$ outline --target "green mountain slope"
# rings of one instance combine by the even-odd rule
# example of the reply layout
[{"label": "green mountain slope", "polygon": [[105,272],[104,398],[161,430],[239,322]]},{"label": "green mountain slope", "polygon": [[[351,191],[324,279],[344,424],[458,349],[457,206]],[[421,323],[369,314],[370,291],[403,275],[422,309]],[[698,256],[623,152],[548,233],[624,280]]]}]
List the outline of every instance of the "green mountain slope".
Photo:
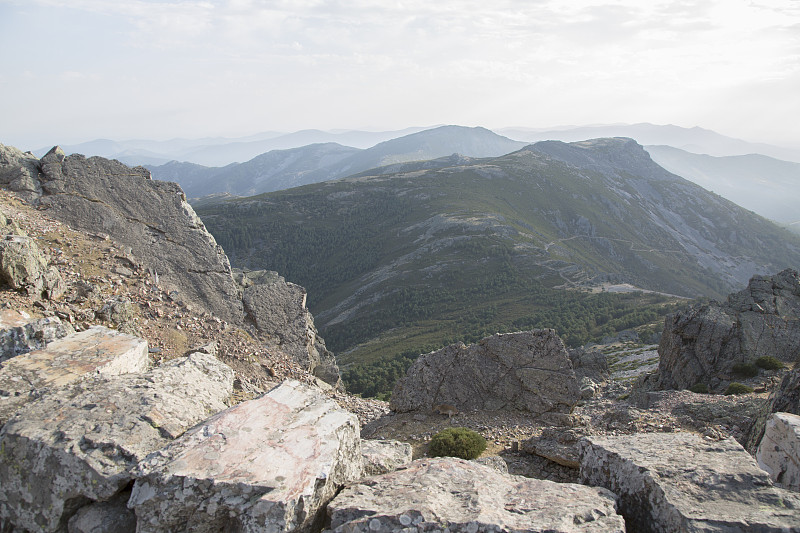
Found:
[{"label": "green mountain slope", "polygon": [[606,283],[629,283],[648,290],[679,295],[720,297],[744,285],[752,274],[800,265],[800,239],[766,220],[657,166],[640,146],[630,139],[616,138],[573,143],[543,142],[501,157],[461,161],[453,165],[430,169],[405,167],[405,172],[356,177],[207,205],[197,210],[235,265],[273,269],[309,289],[309,304],[322,333],[343,364],[392,359],[401,367],[403,357],[459,340],[470,340],[498,331],[550,326],[556,328],[573,345],[610,332],[658,320],[667,299],[656,294],[592,294],[586,291]]}]

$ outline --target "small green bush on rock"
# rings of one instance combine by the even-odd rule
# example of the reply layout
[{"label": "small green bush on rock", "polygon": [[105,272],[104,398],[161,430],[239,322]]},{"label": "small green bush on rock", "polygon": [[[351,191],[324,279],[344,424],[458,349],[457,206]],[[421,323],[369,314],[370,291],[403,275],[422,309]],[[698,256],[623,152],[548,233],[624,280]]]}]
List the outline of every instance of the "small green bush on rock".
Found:
[{"label": "small green bush on rock", "polygon": [[692,392],[697,393],[706,394],[709,392],[708,385],[704,383],[697,383],[688,389]]},{"label": "small green bush on rock", "polygon": [[726,395],[734,395],[752,393],[753,389],[743,384],[736,382],[732,382],[727,388],[724,393]]},{"label": "small green bush on rock", "polygon": [[486,448],[487,444],[484,438],[476,432],[462,427],[448,428],[438,433],[432,437],[429,446],[429,454],[433,457],[451,456],[469,460],[479,457]]},{"label": "small green bush on rock", "polygon": [[784,368],[784,363],[772,356],[762,356],[755,361],[755,365],[760,368],[767,370],[778,370]]},{"label": "small green bush on rock", "polygon": [[758,375],[759,371],[757,366],[751,363],[738,363],[733,365],[732,370],[734,373],[743,377],[754,377]]}]

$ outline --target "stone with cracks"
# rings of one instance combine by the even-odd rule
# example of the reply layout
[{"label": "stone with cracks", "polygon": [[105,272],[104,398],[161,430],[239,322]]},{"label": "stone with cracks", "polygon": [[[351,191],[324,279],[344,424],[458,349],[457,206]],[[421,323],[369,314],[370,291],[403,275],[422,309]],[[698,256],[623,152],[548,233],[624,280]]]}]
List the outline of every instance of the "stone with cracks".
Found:
[{"label": "stone with cracks", "polygon": [[311,314],[306,307],[307,292],[303,287],[286,281],[274,271],[236,272],[236,278],[243,287],[243,303],[245,315],[255,326],[258,330],[270,336],[276,346],[297,361],[302,367],[329,384],[335,386],[340,382],[339,370],[333,355],[326,347],[324,341],[318,334]]},{"label": "stone with cracks", "polygon": [[412,448],[410,444],[394,440],[362,440],[361,444],[364,463],[364,476],[370,476],[384,474],[395,470],[412,462]]},{"label": "stone with cracks", "polygon": [[67,156],[56,146],[39,161],[40,172],[38,176],[42,191],[38,203],[47,208],[50,216],[83,231],[106,234],[121,247],[131,247],[131,253],[146,269],[157,274],[160,285],[168,292],[177,291],[177,299],[210,312],[221,319],[238,324],[242,322],[243,314],[239,289],[232,277],[229,260],[187,201],[180,187],[175,183],[152,180],[149,171],[142,167],[130,168],[117,161],[96,157],[87,158],[78,154]]},{"label": "stone with cracks", "polygon": [[58,298],[65,292],[66,286],[58,270],[54,267],[48,267],[47,261],[33,239],[27,236],[13,235],[5,235],[0,240],[0,280],[13,289],[25,291],[28,295],[50,299]]},{"label": "stone with cracks", "polygon": [[699,383],[706,384],[712,392],[720,392],[732,381],[739,379],[733,371],[734,364],[751,364],[760,356],[771,356],[786,362],[794,362],[800,352],[800,273],[787,269],[773,276],[754,276],[746,289],[730,295],[724,304],[712,303],[667,316],[658,352],[660,357],[658,379],[662,388],[684,389]]},{"label": "stone with cracks", "polygon": [[49,391],[93,375],[110,376],[143,371],[148,365],[147,341],[98,325],[86,330],[52,342],[42,349],[30,352],[5,361],[0,368],[0,423],[4,422],[18,409]]},{"label": "stone with cracks", "polygon": [[796,491],[800,491],[800,416],[788,413],[774,413],[767,423],[765,432],[756,454],[756,458],[759,466],[768,472],[772,480],[777,484],[785,488]]},{"label": "stone with cracks", "polygon": [[504,474],[490,467],[456,458],[418,459],[402,470],[363,480],[346,488],[329,504],[330,530],[335,533],[389,533],[402,530],[424,532],[443,531],[473,533],[495,531],[563,532],[625,532],[624,520],[615,511],[615,496],[605,489],[571,484],[565,484]]},{"label": "stone with cracks", "polygon": [[747,431],[746,442],[746,447],[750,453],[755,454],[764,433],[766,423],[773,413],[782,412],[800,415],[800,368],[796,368],[784,376],[779,387],[772,391],[769,401],[764,404],[757,415],[753,417],[752,423]]},{"label": "stone with cracks", "polygon": [[58,317],[49,317],[34,319],[27,313],[9,309],[0,310],[0,363],[15,356],[45,347],[49,343],[75,332],[69,323],[62,323]]},{"label": "stone with cracks", "polygon": [[108,501],[94,502],[79,509],[68,522],[67,533],[135,533],[136,527],[136,520],[134,512],[127,508],[127,502],[130,496],[130,491],[126,490],[118,494]]},{"label": "stone with cracks", "polygon": [[553,329],[492,335],[470,346],[459,343],[419,357],[412,365],[405,376],[396,385],[391,398],[391,408],[399,412],[422,410],[429,411],[439,404],[450,404],[462,412],[470,409],[485,410],[513,409],[539,414],[569,414],[580,397],[578,383],[563,343]]},{"label": "stone with cracks", "polygon": [[578,442],[585,435],[586,431],[578,428],[546,427],[539,436],[533,437],[522,443],[522,450],[528,453],[538,455],[563,466],[576,469],[580,466],[578,451]]},{"label": "stone with cracks", "polygon": [[138,533],[191,531],[195,533],[219,532],[224,529],[241,532],[282,531],[312,532],[322,525],[324,507],[342,486],[360,477],[363,473],[358,419],[312,388],[294,381],[287,381],[259,398],[239,404],[210,418],[140,464],[138,475],[129,504],[136,512]]},{"label": "stone with cracks", "polygon": [[599,437],[590,435],[579,442],[581,483],[608,488],[619,496],[619,511],[625,518],[629,530],[643,533],[668,531],[771,532],[800,531],[800,497],[786,490],[774,487],[766,472],[760,469],[750,455],[733,439],[714,441],[695,434],[681,433],[646,433],[631,435]]},{"label": "stone with cracks", "polygon": [[124,376],[102,377],[81,381],[47,395],[30,404],[7,423],[0,432],[0,480],[0,521],[33,531],[61,531],[76,510],[89,502],[109,500],[132,482],[132,468],[149,454],[159,449],[211,414],[225,408],[224,402],[232,393],[234,371],[208,354],[195,353],[187,357],[172,360],[146,374],[129,374]]}]

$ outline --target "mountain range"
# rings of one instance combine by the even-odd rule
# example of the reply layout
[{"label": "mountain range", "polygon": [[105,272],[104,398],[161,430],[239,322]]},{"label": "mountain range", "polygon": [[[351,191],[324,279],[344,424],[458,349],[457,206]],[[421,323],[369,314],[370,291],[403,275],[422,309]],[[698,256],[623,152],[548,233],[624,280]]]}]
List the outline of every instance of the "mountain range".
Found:
[{"label": "mountain range", "polygon": [[[273,269],[309,290],[309,304],[322,333],[343,364],[431,347],[485,333],[548,326],[557,328],[575,346],[595,335],[657,320],[657,307],[665,302],[638,292],[637,306],[601,289],[612,284],[629,284],[642,289],[687,297],[719,297],[743,286],[753,274],[774,272],[800,263],[800,239],[763,218],[657,165],[641,145],[630,139],[614,138],[568,143],[556,141],[541,142],[498,157],[472,158],[450,157],[431,162],[399,164],[393,172],[383,168],[352,177],[249,197],[212,201],[197,207],[198,213],[236,266]],[[652,305],[644,314],[642,304]]]},{"label": "mountain range", "polygon": [[496,134],[484,128],[468,128],[456,126],[443,126],[384,141],[364,150],[344,146],[334,143],[315,144],[284,150],[274,150],[258,156],[245,163],[229,165],[221,168],[204,168],[192,163],[173,162],[160,166],[148,166],[155,178],[179,182],[190,199],[217,193],[227,193],[237,196],[246,196],[344,177],[382,166],[408,162],[436,159],[456,153],[476,157],[499,156],[519,149],[526,144]]}]

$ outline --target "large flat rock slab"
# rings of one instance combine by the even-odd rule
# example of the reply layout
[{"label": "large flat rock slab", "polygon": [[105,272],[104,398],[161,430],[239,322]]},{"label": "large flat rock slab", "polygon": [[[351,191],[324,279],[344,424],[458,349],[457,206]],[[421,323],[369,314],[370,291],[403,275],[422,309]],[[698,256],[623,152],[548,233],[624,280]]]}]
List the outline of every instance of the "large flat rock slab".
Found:
[{"label": "large flat rock slab", "polygon": [[32,531],[60,531],[78,508],[92,501],[107,501],[132,482],[132,468],[149,454],[163,447],[192,426],[226,407],[223,402],[231,395],[233,384],[233,371],[209,354],[195,353],[188,357],[172,360],[146,374],[131,374],[113,377],[100,376],[71,384],[30,403],[6,423],[0,433],[0,529],[9,524]]},{"label": "large flat rock slab", "polygon": [[563,343],[553,329],[493,335],[469,346],[459,343],[419,357],[409,369],[405,377],[398,381],[391,398],[391,409],[401,412],[434,410],[437,405],[448,404],[462,411],[473,409],[482,410],[514,409],[539,414],[552,414],[561,415],[570,413],[580,398],[579,385]]},{"label": "large flat rock slab", "polygon": [[293,381],[287,381],[259,398],[239,404],[210,418],[141,463],[129,505],[136,510],[138,533],[190,531],[197,533],[225,531],[258,532],[296,531],[308,532],[320,527],[324,517],[323,508],[343,485],[361,477],[363,472],[358,419],[312,388]]},{"label": "large flat rock slab", "polygon": [[96,326],[52,342],[44,348],[23,354],[3,362],[0,368],[0,425],[23,405],[52,389],[63,386],[92,375],[111,376],[144,371],[148,363],[148,349],[146,340],[100,326]]},{"label": "large flat rock slab", "polygon": [[757,450],[756,458],[759,465],[770,474],[770,478],[776,483],[785,488],[796,491],[800,491],[800,416],[794,414],[778,412],[773,414],[767,422],[764,436]]},{"label": "large flat rock slab", "polygon": [[615,496],[608,490],[574,484],[565,484],[504,474],[490,467],[456,458],[420,459],[397,471],[363,480],[344,489],[329,505],[330,529],[336,533],[389,533],[397,531],[442,531],[474,533],[493,531],[562,532],[625,532],[624,519],[615,512]]},{"label": "large flat rock slab", "polygon": [[790,492],[773,486],[766,472],[758,468],[753,458],[733,439],[712,441],[695,434],[642,433],[633,435],[598,437],[587,436],[579,442],[581,482],[607,488],[619,496],[619,512],[624,515],[629,529],[639,532],[691,531],[741,533],[800,531],[800,497]]}]

